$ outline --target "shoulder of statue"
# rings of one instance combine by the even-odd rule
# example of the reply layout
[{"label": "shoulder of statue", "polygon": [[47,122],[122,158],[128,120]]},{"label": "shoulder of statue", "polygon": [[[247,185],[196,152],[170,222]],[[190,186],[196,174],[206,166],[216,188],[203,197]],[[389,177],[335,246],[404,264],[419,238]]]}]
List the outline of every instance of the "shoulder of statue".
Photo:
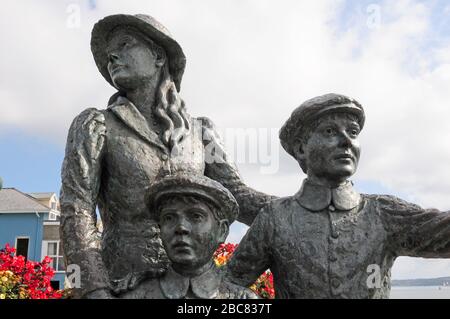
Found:
[{"label": "shoulder of statue", "polygon": [[226,153],[224,149],[224,144],[221,136],[216,126],[212,120],[207,117],[197,117],[194,121],[200,122],[202,130],[202,136],[203,142],[205,145],[212,141],[214,146],[221,148],[223,153]]},{"label": "shoulder of statue", "polygon": [[221,286],[221,292],[230,299],[259,299],[259,298],[251,289],[241,286],[235,284],[230,282],[227,280],[223,280]]},{"label": "shoulder of statue", "polygon": [[298,207],[297,202],[294,196],[288,196],[286,197],[276,198],[267,203],[265,207],[268,213],[271,215],[283,214],[284,215],[286,211],[298,210]]},{"label": "shoulder of statue", "polygon": [[148,298],[152,299],[153,298],[163,298],[163,296],[162,292],[160,288],[160,279],[158,278],[152,278],[154,279],[149,279],[144,282],[139,288],[142,293]]},{"label": "shoulder of statue", "polygon": [[419,205],[412,203],[395,196],[391,195],[363,195],[363,199],[367,202],[371,202],[375,204],[378,212],[398,215],[405,214],[409,214],[410,212],[423,210]]},{"label": "shoulder of statue", "polygon": [[121,294],[118,298],[125,299],[159,299],[164,298],[159,287],[159,279],[147,279],[141,283],[134,289]]},{"label": "shoulder of statue", "polygon": [[64,171],[73,166],[73,163],[80,163],[81,162],[73,160],[76,158],[80,159],[80,156],[90,163],[99,162],[98,159],[104,154],[106,137],[106,128],[104,111],[100,111],[94,108],[89,108],[80,113],[73,121],[70,127],[67,137],[66,151],[65,152]]},{"label": "shoulder of statue", "polygon": [[200,121],[202,126],[202,127],[211,129],[215,130],[216,128],[215,124],[214,123],[210,118],[206,117],[196,117],[195,120]]},{"label": "shoulder of statue", "polygon": [[88,108],[83,111],[78,115],[74,119],[70,128],[69,133],[69,138],[72,138],[76,140],[76,142],[80,142],[80,140],[98,138],[96,137],[104,136],[106,129],[105,110],[98,110],[95,108]]},{"label": "shoulder of statue", "polygon": [[217,140],[218,138],[220,141],[220,135],[215,124],[210,118],[206,117],[198,117],[194,119],[194,120],[201,123],[200,124],[204,135],[209,136]]},{"label": "shoulder of statue", "polygon": [[74,118],[73,122],[72,123],[71,129],[83,130],[89,128],[91,127],[88,125],[100,126],[104,126],[105,124],[105,114],[106,110],[99,110],[95,108],[87,108]]}]

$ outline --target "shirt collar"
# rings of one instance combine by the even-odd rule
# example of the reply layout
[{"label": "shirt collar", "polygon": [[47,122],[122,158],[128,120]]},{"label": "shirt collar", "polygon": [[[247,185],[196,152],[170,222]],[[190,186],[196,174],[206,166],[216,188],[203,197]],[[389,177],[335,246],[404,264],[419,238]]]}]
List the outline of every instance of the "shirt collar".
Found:
[{"label": "shirt collar", "polygon": [[168,149],[161,141],[159,137],[149,126],[146,119],[139,111],[133,103],[124,96],[118,96],[113,103],[108,106],[108,110],[112,111],[119,119],[139,136],[146,141],[151,144],[160,148],[163,152],[168,153]]},{"label": "shirt collar", "polygon": [[352,209],[359,205],[361,200],[361,195],[354,190],[352,181],[347,181],[336,188],[329,188],[325,186],[314,184],[307,179],[305,179],[300,190],[294,196],[295,198],[301,206],[311,211],[320,211],[332,205],[333,205],[335,209],[342,211],[347,211]]},{"label": "shirt collar", "polygon": [[222,278],[216,266],[213,263],[210,268],[198,276],[192,277],[186,277],[178,273],[170,266],[164,276],[160,280],[160,287],[165,297],[169,299],[180,299],[185,298],[188,292],[189,288],[191,288],[192,293],[197,297],[201,299],[213,299],[217,296],[220,284],[221,284]]}]

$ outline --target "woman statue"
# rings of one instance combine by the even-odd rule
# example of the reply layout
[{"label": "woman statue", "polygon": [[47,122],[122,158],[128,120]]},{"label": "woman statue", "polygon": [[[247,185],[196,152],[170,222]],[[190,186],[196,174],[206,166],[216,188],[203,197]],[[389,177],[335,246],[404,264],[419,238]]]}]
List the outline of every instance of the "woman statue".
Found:
[{"label": "woman statue", "polygon": [[[87,109],[75,118],[69,130],[65,157],[62,170],[61,209],[61,235],[67,264],[77,264],[81,271],[81,287],[76,292],[77,297],[94,298],[110,298],[111,293],[133,288],[143,275],[157,277],[163,274],[168,266],[168,259],[162,245],[157,224],[147,217],[145,203],[145,189],[159,178],[180,171],[204,175],[221,183],[236,197],[240,207],[239,221],[250,225],[259,210],[272,197],[258,192],[244,185],[236,168],[227,157],[212,122],[206,118],[192,118],[187,112],[179,93],[186,60],[180,45],[175,41],[166,28],[150,16],[118,14],[106,17],[95,24],[92,32],[91,47],[94,58],[100,72],[106,80],[119,91],[111,97],[107,110]],[[104,230],[100,236],[96,225],[98,207]]]}]

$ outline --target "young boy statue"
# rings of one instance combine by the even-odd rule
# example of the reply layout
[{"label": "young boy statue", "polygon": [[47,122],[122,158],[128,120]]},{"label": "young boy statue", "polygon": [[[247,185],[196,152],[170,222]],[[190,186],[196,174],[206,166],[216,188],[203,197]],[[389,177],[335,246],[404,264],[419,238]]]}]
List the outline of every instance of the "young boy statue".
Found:
[{"label": "young boy statue", "polygon": [[161,278],[144,280],[135,290],[123,294],[120,298],[145,299],[252,299],[258,298],[250,289],[227,282],[223,280],[223,271],[216,267],[213,257],[214,253],[220,244],[224,242],[229,232],[229,225],[234,221],[238,214],[238,204],[230,192],[219,183],[201,175],[194,175],[188,176],[176,175],[166,177],[152,185],[149,190],[148,199],[149,212],[154,212],[158,215],[152,217],[159,221],[161,241],[172,264],[167,271]]},{"label": "young boy statue", "polygon": [[227,278],[238,285],[247,286],[269,267],[274,275],[274,286],[277,298],[388,298],[390,291],[390,270],[397,256],[436,258],[450,258],[450,213],[429,209],[425,209],[392,196],[359,194],[348,179],[356,171],[360,154],[359,135],[364,125],[365,116],[363,108],[357,101],[342,95],[329,94],[308,100],[295,110],[280,131],[280,141],[285,150],[296,159],[307,176],[300,189],[295,195],[275,200],[262,209],[237,249],[228,265]]}]

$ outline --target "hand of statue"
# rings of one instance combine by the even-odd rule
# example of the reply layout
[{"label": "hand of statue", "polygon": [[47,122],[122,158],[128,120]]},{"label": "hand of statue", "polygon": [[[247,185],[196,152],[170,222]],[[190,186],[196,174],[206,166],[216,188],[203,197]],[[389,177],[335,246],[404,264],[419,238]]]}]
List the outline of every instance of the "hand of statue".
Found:
[{"label": "hand of statue", "polygon": [[108,289],[99,289],[92,291],[83,296],[83,299],[116,299],[112,294],[110,290]]}]

